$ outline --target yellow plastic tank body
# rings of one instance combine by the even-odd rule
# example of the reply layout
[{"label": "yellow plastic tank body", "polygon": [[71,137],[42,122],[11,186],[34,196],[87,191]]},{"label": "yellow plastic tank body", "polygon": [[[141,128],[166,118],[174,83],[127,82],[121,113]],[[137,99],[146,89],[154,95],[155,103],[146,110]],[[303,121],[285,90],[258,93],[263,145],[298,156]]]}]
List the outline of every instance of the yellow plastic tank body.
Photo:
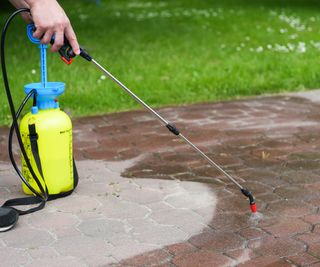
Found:
[{"label": "yellow plastic tank body", "polygon": [[[58,108],[53,109],[40,110],[35,115],[30,112],[24,116],[20,124],[21,135],[28,157],[35,172],[40,179],[42,185],[44,186],[43,180],[42,180],[32,153],[29,134],[29,125],[34,123],[38,136],[38,140],[37,140],[42,173],[50,195],[62,193],[73,189],[74,183],[73,163],[72,140],[72,124],[69,116]],[[33,188],[40,192],[40,190],[26,165],[24,158],[22,157],[22,172],[24,176]],[[33,194],[23,182],[23,191],[27,194]]]}]

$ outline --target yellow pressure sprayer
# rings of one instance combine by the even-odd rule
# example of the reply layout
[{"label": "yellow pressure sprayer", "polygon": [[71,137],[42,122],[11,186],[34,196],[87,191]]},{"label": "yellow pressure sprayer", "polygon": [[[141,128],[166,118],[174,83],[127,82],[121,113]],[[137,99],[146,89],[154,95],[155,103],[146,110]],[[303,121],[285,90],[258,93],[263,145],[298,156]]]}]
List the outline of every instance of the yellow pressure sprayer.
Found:
[{"label": "yellow pressure sprayer", "polygon": [[[21,12],[30,11],[27,9],[19,9],[8,20],[3,31],[1,41],[1,63],[5,86],[8,98],[10,108],[13,119],[13,124],[10,131],[9,146],[10,159],[14,158],[10,149],[12,136],[15,129],[21,149],[23,161],[23,175],[18,171],[14,160],[11,160],[15,169],[24,182],[24,190],[27,194],[32,193],[36,196],[22,201],[20,199],[8,201],[0,208],[0,231],[10,229],[16,221],[15,217],[41,209],[46,201],[54,198],[70,194],[77,184],[77,175],[72,156],[72,129],[70,120],[67,115],[60,110],[56,97],[63,93],[64,84],[60,83],[50,83],[46,81],[45,46],[40,45],[41,57],[42,83],[30,84],[25,87],[27,96],[16,114],[11,98],[5,65],[4,54],[4,42],[6,30],[8,25],[15,15]],[[80,56],[93,64],[118,85],[135,100],[151,113],[173,134],[179,137],[200,155],[208,163],[223,174],[240,189],[241,193],[249,199],[250,209],[255,214],[257,210],[255,200],[251,192],[245,188],[235,179],[211,159],[187,138],[172,124],[166,120],[136,95],[87,53],[84,49],[80,48]],[[65,43],[59,50],[62,60],[68,64],[72,63],[72,58],[76,56],[65,37]],[[31,97],[35,100],[31,113],[27,114],[22,120],[20,125],[21,133],[17,122],[17,118],[20,114],[25,102]],[[12,206],[21,204],[32,204],[42,202],[39,206],[25,212],[14,209]],[[29,26],[28,34],[31,41],[36,43],[39,41],[32,38],[32,26]]]},{"label": "yellow pressure sprayer", "polygon": [[[39,39],[35,39],[32,35],[35,26],[31,23],[27,28],[27,33],[30,40],[35,44],[39,45],[40,53],[41,83],[32,83],[25,86],[26,95],[36,89],[36,102],[29,113],[24,116],[20,124],[20,131],[23,143],[34,170],[39,170],[39,176],[43,178],[42,182],[43,188],[46,184],[49,195],[55,195],[72,190],[74,186],[73,161],[72,144],[72,124],[68,115],[59,109],[59,104],[57,97],[63,93],[65,84],[61,82],[48,82],[47,79],[46,53],[47,45],[41,44]],[[32,187],[40,191],[22,156],[22,173]],[[23,183],[24,192],[28,194],[32,194],[29,188]]]},{"label": "yellow pressure sprayer", "polygon": [[[33,33],[35,29],[33,24],[27,25],[27,35],[30,41],[39,47],[40,53],[41,82],[28,84],[24,87],[26,96],[16,113],[10,90],[5,61],[5,39],[7,30],[10,23],[15,16],[21,12],[30,11],[27,9],[19,9],[10,16],[6,23],[1,36],[1,62],[3,78],[11,113],[13,118],[13,122],[9,134],[9,156],[15,170],[23,182],[23,191],[28,195],[33,195],[27,197],[7,200],[0,209],[0,232],[10,230],[17,222],[19,215],[28,214],[42,209],[47,201],[66,196],[72,193],[78,182],[78,175],[73,157],[72,142],[72,124],[68,115],[59,108],[59,103],[57,98],[64,92],[65,84],[61,82],[47,82],[47,72],[46,53],[47,45],[41,44],[40,40],[33,37]],[[16,163],[12,150],[12,139],[15,131],[21,150],[21,158],[22,166],[21,172]],[[18,126],[18,119],[25,105],[31,97],[34,101],[30,112],[25,115]],[[31,204],[37,204],[37,206],[26,210],[21,210],[14,207]]]}]

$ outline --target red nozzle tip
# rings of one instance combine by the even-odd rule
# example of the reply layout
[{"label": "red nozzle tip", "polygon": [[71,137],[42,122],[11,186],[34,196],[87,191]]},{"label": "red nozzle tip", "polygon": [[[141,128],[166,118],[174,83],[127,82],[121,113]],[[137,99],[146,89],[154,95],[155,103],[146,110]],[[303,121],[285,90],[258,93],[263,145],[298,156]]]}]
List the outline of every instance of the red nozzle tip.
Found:
[{"label": "red nozzle tip", "polygon": [[257,211],[256,203],[252,204],[250,204],[251,211],[254,213],[258,212]]}]

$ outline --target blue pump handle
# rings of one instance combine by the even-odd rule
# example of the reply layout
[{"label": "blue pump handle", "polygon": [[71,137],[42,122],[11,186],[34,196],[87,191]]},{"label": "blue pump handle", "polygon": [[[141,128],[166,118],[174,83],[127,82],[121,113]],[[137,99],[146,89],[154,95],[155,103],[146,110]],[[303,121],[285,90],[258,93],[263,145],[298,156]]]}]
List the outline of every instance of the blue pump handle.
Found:
[{"label": "blue pump handle", "polygon": [[35,38],[33,35],[34,29],[35,29],[35,25],[32,23],[27,25],[27,35],[30,41],[35,44],[38,44],[40,49],[40,56],[41,74],[41,83],[43,88],[46,88],[47,86],[47,66],[46,53],[47,45],[43,44],[41,44],[40,39]]},{"label": "blue pump handle", "polygon": [[[65,84],[60,82],[47,82],[47,60],[46,51],[48,46],[44,44],[41,44],[40,39],[38,39],[33,36],[35,25],[32,23],[27,25],[27,35],[30,41],[34,44],[38,45],[40,52],[41,83],[35,83],[29,84],[25,86],[25,92],[27,93],[34,88],[37,92],[38,97],[37,98],[37,105],[38,109],[45,109],[58,108],[59,106],[55,99],[64,92]],[[36,113],[35,109],[32,111]]]}]

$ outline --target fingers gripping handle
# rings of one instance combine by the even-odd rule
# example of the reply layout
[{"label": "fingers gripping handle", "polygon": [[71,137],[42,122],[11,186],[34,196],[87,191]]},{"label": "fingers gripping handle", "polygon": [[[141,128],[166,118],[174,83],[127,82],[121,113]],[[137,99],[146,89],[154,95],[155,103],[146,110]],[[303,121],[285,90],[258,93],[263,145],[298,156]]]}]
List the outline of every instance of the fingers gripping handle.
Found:
[{"label": "fingers gripping handle", "polygon": [[[77,56],[76,55],[72,49],[72,48],[67,38],[65,36],[64,38],[64,43],[58,51],[62,60],[68,65],[72,63],[72,59]],[[36,28],[34,24],[29,24],[27,29],[29,38],[33,43],[36,43],[40,44],[40,40],[33,37],[33,32],[35,32]],[[87,61],[91,61],[93,59],[92,58],[84,49],[80,47],[80,56],[87,60]],[[53,35],[50,42],[50,44],[54,44],[55,39]]]},{"label": "fingers gripping handle", "polygon": [[[72,59],[77,56],[76,55],[72,49],[72,48],[69,42],[65,36],[64,39],[64,43],[60,49],[58,51],[60,55],[62,60],[68,65],[72,63]],[[92,59],[92,58],[84,49],[80,47],[80,56],[87,60],[87,61],[91,61]],[[50,43],[53,44],[54,42],[54,38],[52,38]]]}]

